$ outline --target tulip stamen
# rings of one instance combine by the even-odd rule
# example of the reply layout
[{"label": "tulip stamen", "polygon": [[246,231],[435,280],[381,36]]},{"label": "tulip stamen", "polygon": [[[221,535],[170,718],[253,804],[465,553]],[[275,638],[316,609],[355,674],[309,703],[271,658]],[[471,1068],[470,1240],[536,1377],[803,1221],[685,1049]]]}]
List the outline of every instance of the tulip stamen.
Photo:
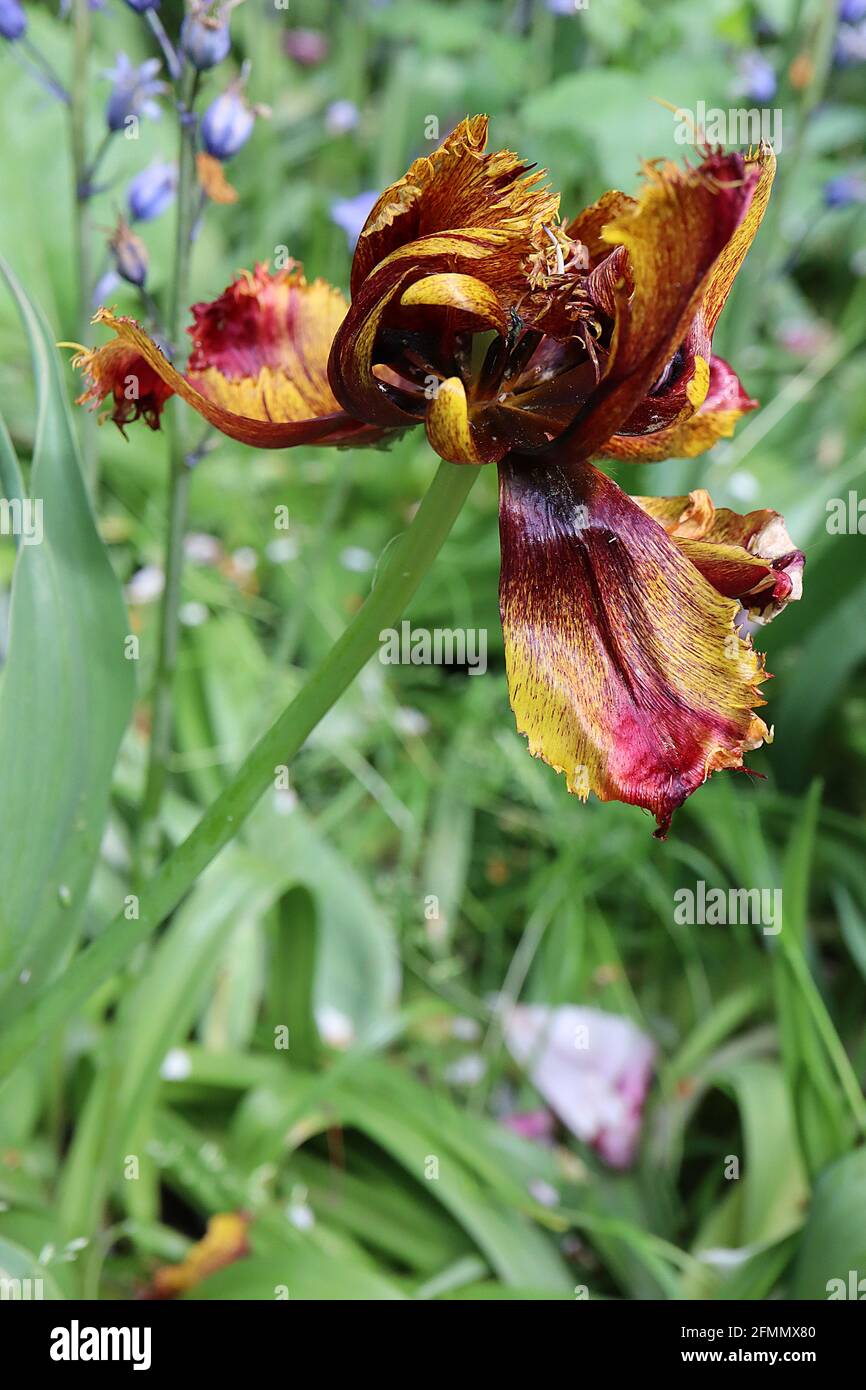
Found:
[{"label": "tulip stamen", "polygon": [[565,272],[565,266],[562,248],[552,229],[548,226],[544,225],[543,230],[550,240],[554,248],[556,257],[555,268],[555,272],[557,276],[562,276]]}]

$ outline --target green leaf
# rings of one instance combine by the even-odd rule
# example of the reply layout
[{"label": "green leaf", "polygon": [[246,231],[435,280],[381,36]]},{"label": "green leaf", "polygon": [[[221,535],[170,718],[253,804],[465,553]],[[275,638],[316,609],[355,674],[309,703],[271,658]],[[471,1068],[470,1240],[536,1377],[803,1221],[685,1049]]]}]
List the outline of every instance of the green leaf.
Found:
[{"label": "green leaf", "polygon": [[312,1066],[321,1050],[313,1012],[316,948],[316,903],[306,886],[298,886],[283,895],[278,906],[275,926],[273,958],[269,972],[271,1014],[273,1027],[288,1026],[292,1059],[300,1066]]},{"label": "green leaf", "polygon": [[0,1236],[0,1283],[4,1289],[3,1298],[15,1297],[7,1292],[7,1280],[16,1281],[13,1287],[19,1291],[17,1295],[24,1299],[44,1299],[56,1301],[63,1297],[53,1277],[30,1251]]},{"label": "green leaf", "polygon": [[[106,818],[112,770],[119,742],[129,716],[133,693],[132,666],[123,653],[127,623],[120,588],[96,529],[82,479],[77,448],[58,360],[48,327],[4,262],[0,264],[26,328],[37,386],[38,410],[29,497],[42,507],[42,543],[21,545],[13,580],[9,654],[0,691],[0,766],[3,770],[4,833],[0,842],[0,990],[18,990],[9,1012],[22,1005],[31,990],[55,972],[74,941],[74,930],[91,876]],[[7,449],[3,485],[15,482]],[[17,982],[26,970],[27,991]]]},{"label": "green leaf", "polygon": [[[813,1201],[794,1269],[789,1295],[792,1299],[827,1299],[834,1291],[837,1297],[850,1297],[849,1281],[851,1270],[855,1275],[854,1282],[866,1276],[866,1148],[846,1155],[821,1173],[815,1185]],[[844,1294],[839,1285],[831,1286],[831,1280],[843,1280]]]}]

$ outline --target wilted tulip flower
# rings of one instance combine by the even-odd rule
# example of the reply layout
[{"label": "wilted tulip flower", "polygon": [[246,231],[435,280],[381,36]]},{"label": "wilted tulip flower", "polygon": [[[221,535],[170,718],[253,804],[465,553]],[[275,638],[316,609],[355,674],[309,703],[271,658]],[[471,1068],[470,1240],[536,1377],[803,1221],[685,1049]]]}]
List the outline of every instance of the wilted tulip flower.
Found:
[{"label": "wilted tulip flower", "polygon": [[[420,159],[370,209],[353,257],[350,304],[322,280],[308,283],[295,263],[271,276],[264,265],[242,276],[212,303],[193,306],[191,361],[182,376],[135,321],[99,312],[117,339],[77,359],[90,380],[82,401],[112,400],[111,415],[121,426],[142,415],[155,428],[166,395],[177,393],[224,434],[259,447],[376,442],[420,423],[439,456],[460,466],[498,465],[500,483],[501,609],[510,700],[531,752],[564,773],[571,792],[646,807],[664,836],[674,810],[718,768],[737,768],[770,734],[757,713],[765,665],[736,624],[744,609],[766,621],[799,595],[803,562],[776,512],[716,510],[703,490],[675,499],[631,498],[589,461],[600,456],[632,463],[697,455],[731,432],[741,414],[756,407],[728,364],[711,352],[713,329],[767,206],[776,162],[769,146],[747,155],[708,149],[698,167],[648,163],[638,199],[612,191],[568,223],[559,221],[559,198],[511,152],[484,153],[488,120],[477,117],[463,121],[436,152]],[[121,388],[131,361],[161,386],[130,403]]]},{"label": "wilted tulip flower", "polygon": [[175,196],[177,185],[177,165],[156,161],[142,171],[131,180],[127,190],[127,203],[131,218],[138,221],[150,221],[161,215],[171,204]]}]

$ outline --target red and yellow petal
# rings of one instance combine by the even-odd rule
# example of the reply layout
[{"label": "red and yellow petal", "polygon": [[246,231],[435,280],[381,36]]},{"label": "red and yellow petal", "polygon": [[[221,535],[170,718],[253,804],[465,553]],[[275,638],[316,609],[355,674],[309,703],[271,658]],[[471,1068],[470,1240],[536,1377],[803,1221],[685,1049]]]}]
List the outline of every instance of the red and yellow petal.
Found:
[{"label": "red and yellow petal", "polygon": [[610,243],[604,238],[604,228],[634,211],[637,206],[636,200],[617,190],[609,190],[599,200],[582,211],[566,227],[566,233],[570,238],[583,244],[588,252],[590,266],[592,269],[611,254]]},{"label": "red and yellow petal", "polygon": [[790,538],[783,517],[773,510],[763,509],[742,515],[727,509],[716,509],[706,491],[698,488],[686,497],[664,498],[634,497],[634,501],[661,524],[680,549],[720,593],[739,599],[752,621],[764,624],[773,620],[787,605],[801,598],[805,557]]},{"label": "red and yellow petal", "polygon": [[[693,391],[666,420],[645,401],[665,370],[682,348],[703,308],[707,340],[731,282],[760,223],[772,179],[772,152],[763,152],[754,161],[737,154],[711,154],[698,169],[682,169],[672,164],[647,165],[648,182],[636,204],[613,200],[614,217],[602,223],[598,212],[593,226],[599,241],[626,249],[634,288],[630,295],[619,295],[607,371],[598,389],[581,410],[568,431],[569,457],[587,458],[600,452],[612,436],[631,430],[629,418],[647,411],[649,428],[674,428],[697,408],[702,391],[713,387],[706,379],[706,350],[695,354],[704,360],[688,383]],[[615,456],[638,456],[626,443]],[[656,441],[656,451],[668,441]]]},{"label": "red and yellow petal", "polygon": [[763,142],[754,153],[742,159],[743,175],[742,215],[736,229],[713,268],[704,291],[703,308],[709,332],[713,332],[734,280],[753,241],[766,211],[776,171],[776,158],[772,146]]},{"label": "red and yellow petal", "polygon": [[613,435],[599,451],[599,456],[642,463],[662,461],[666,459],[695,457],[707,451],[722,439],[730,437],[743,414],[756,408],[758,403],[747,395],[733,370],[720,358],[712,356],[709,366],[709,385],[703,402],[695,411],[670,426],[645,434],[624,432]]},{"label": "red and yellow petal", "polygon": [[82,372],[88,385],[76,403],[96,408],[110,396],[113,405],[110,415],[124,434],[126,425],[142,417],[152,430],[159,429],[161,416],[165,403],[174,393],[174,389],[143,358],[137,348],[122,337],[117,337],[98,349],[80,349],[72,359],[72,365]]},{"label": "red and yellow petal", "polygon": [[[263,265],[237,279],[215,302],[193,306],[193,348],[187,373],[181,374],[137,322],[101,309],[94,320],[114,329],[116,340],[74,359],[90,380],[81,401],[97,404],[109,396],[115,401],[111,417],[120,425],[142,414],[155,429],[166,398],[176,393],[220,431],[240,441],[260,447],[279,448],[307,442],[344,443],[370,439],[372,432],[340,409],[327,380],[327,360],[333,337],[347,307],[340,294],[321,280],[308,285],[295,265],[272,276]],[[140,409],[130,403],[137,389]]]},{"label": "red and yellow petal", "polygon": [[519,731],[528,736],[530,752],[566,774],[569,789],[585,799],[591,790],[602,800],[620,800],[652,811],[664,836],[674,810],[715,770],[742,767],[745,753],[769,737],[765,723],[753,710],[764,703],[757,688],[766,677],[761,657],[734,630],[739,604],[714,590],[658,523],[590,464],[565,465],[510,455],[500,464],[501,606],[510,699]]}]

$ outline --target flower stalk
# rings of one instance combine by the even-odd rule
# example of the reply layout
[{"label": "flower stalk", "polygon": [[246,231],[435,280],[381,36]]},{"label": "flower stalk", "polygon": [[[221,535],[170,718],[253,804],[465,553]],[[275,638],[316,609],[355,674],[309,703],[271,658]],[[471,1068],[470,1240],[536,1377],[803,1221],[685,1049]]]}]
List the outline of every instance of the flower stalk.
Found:
[{"label": "flower stalk", "polygon": [[[90,176],[87,152],[86,128],[89,87],[90,13],[87,0],[73,0],[73,50],[69,105],[69,122],[73,180],[75,260],[77,291],[76,332],[81,342],[86,344],[92,341],[90,319],[92,310],[90,300],[93,287],[91,248],[92,229],[89,206],[90,192]],[[92,494],[96,485],[95,420],[90,416],[82,422],[81,437],[82,464],[86,483]]]},{"label": "flower stalk", "polygon": [[[165,585],[161,601],[157,659],[152,696],[152,725],[144,793],[139,816],[134,881],[148,875],[158,859],[161,844],[160,813],[171,749],[174,680],[177,655],[179,615],[191,469],[185,455],[183,418],[179,402],[174,402],[170,417],[168,499],[164,564]],[[186,303],[197,188],[195,176],[195,128],[193,110],[199,82],[198,71],[188,69],[180,94],[178,184],[174,271],[169,294],[166,328],[172,350],[177,350],[181,334],[183,307]]]},{"label": "flower stalk", "polygon": [[129,921],[122,911],[105,931],[72,962],[60,979],[47,986],[4,1031],[0,1047],[0,1075],[84,1003],[101,986],[128,963],[137,949],[178,905],[204,870],[235,836],[266,790],[274,784],[275,768],[292,760],[309,736],[378,649],[380,631],[397,624],[444,543],[478,475],[478,470],[442,462],[411,524],[386,553],[376,585],[357,615],[307,682],[252,749],[238,771],[192,831],[141,888],[137,918]]}]

